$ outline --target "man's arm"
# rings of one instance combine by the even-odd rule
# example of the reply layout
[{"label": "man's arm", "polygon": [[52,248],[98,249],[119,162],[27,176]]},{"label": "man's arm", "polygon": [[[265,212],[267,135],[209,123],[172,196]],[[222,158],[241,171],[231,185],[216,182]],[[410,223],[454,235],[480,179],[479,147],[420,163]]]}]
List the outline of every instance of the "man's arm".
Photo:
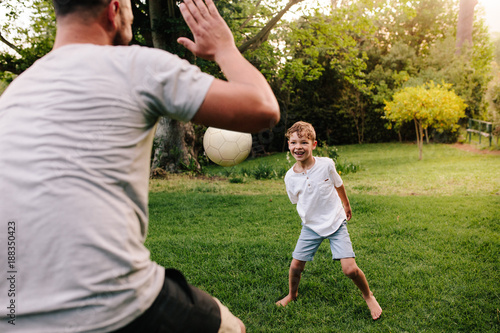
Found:
[{"label": "man's arm", "polygon": [[352,216],[352,212],[351,208],[345,189],[344,185],[339,186],[341,187],[335,187],[340,198],[343,204],[347,219],[348,222],[350,220]]},{"label": "man's arm", "polygon": [[212,0],[185,0],[180,6],[180,10],[194,37],[194,42],[184,37],[180,37],[177,41],[196,55],[205,59],[215,61],[220,67],[228,81],[214,80],[199,110],[192,121],[209,126],[247,132],[253,132],[272,127],[279,121],[279,106],[271,88],[262,74],[243,57],[236,47],[232,33],[218,12]]}]

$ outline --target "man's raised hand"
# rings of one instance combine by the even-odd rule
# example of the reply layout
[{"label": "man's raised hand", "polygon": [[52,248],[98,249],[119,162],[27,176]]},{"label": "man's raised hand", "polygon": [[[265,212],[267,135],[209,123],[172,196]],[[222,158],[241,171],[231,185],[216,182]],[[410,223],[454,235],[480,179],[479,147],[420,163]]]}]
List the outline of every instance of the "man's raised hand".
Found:
[{"label": "man's raised hand", "polygon": [[179,6],[181,13],[192,32],[194,37],[194,41],[184,37],[178,38],[178,42],[189,50],[195,55],[208,60],[213,60],[217,61],[218,56],[222,56],[227,52],[233,52],[237,50],[234,42],[234,38],[229,28],[226,23],[220,15],[212,0],[185,0]]}]

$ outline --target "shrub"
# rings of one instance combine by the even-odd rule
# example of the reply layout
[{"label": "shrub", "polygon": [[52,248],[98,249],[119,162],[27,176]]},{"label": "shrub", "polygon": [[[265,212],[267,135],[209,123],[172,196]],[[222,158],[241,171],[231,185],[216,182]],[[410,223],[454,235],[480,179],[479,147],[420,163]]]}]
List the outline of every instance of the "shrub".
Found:
[{"label": "shrub", "polygon": [[[246,161],[239,165],[232,167],[220,167],[216,166],[204,167],[201,172],[208,176],[215,176],[228,178],[231,183],[244,183],[244,178],[252,178],[257,180],[276,179],[283,179],[287,171],[291,168],[295,161],[291,157],[289,152],[287,152],[284,159],[281,157],[285,154],[278,154]],[[328,146],[326,143],[322,142],[320,147],[316,148],[314,156],[329,157],[335,162],[337,171],[343,175],[356,172],[360,170],[360,166],[354,163],[341,160],[337,148],[333,146]]]}]

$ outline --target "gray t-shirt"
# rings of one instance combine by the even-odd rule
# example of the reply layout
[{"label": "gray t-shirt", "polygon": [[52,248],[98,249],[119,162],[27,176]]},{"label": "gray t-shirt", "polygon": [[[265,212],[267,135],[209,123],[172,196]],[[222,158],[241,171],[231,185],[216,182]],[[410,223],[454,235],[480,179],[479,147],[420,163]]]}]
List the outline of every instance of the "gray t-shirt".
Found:
[{"label": "gray t-shirt", "polygon": [[[0,282],[0,332],[107,332],[123,326],[135,319],[151,305],[161,289],[164,277],[164,269],[150,260],[150,254],[144,245],[148,223],[148,187],[149,165],[155,126],[160,115],[188,122],[196,113],[214,79],[178,57],[164,51],[136,46],[113,47],[88,44],[72,44],[52,51],[17,78],[0,97],[0,229],[0,264],[2,275]],[[7,244],[14,239],[14,256],[7,257]],[[15,308],[15,326],[8,322],[12,319],[12,303]],[[7,227],[15,224],[15,233]],[[14,286],[14,293],[7,293]]]}]

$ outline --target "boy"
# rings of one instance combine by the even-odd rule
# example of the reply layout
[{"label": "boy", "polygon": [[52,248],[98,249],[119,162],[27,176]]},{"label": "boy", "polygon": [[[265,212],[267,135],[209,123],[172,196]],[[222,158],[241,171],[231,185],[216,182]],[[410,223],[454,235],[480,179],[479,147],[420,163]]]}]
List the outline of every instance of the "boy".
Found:
[{"label": "boy", "polygon": [[297,299],[299,282],[307,261],[312,261],[315,254],[321,243],[325,238],[329,239],[332,253],[334,260],[340,260],[343,273],[352,280],[361,291],[370,310],[373,320],[380,318],[382,310],[370,289],[364,274],[357,266],[346,224],[352,217],[351,207],[344,188],[342,180],[336,171],[334,163],[331,159],[323,157],[315,157],[311,154],[317,144],[315,130],[311,124],[300,121],[292,126],[285,135],[288,139],[289,149],[296,162],[285,176],[285,181],[287,193],[292,203],[297,205],[297,211],[302,220],[302,230],[295,249],[289,272],[289,294],[275,304],[283,306]]}]

